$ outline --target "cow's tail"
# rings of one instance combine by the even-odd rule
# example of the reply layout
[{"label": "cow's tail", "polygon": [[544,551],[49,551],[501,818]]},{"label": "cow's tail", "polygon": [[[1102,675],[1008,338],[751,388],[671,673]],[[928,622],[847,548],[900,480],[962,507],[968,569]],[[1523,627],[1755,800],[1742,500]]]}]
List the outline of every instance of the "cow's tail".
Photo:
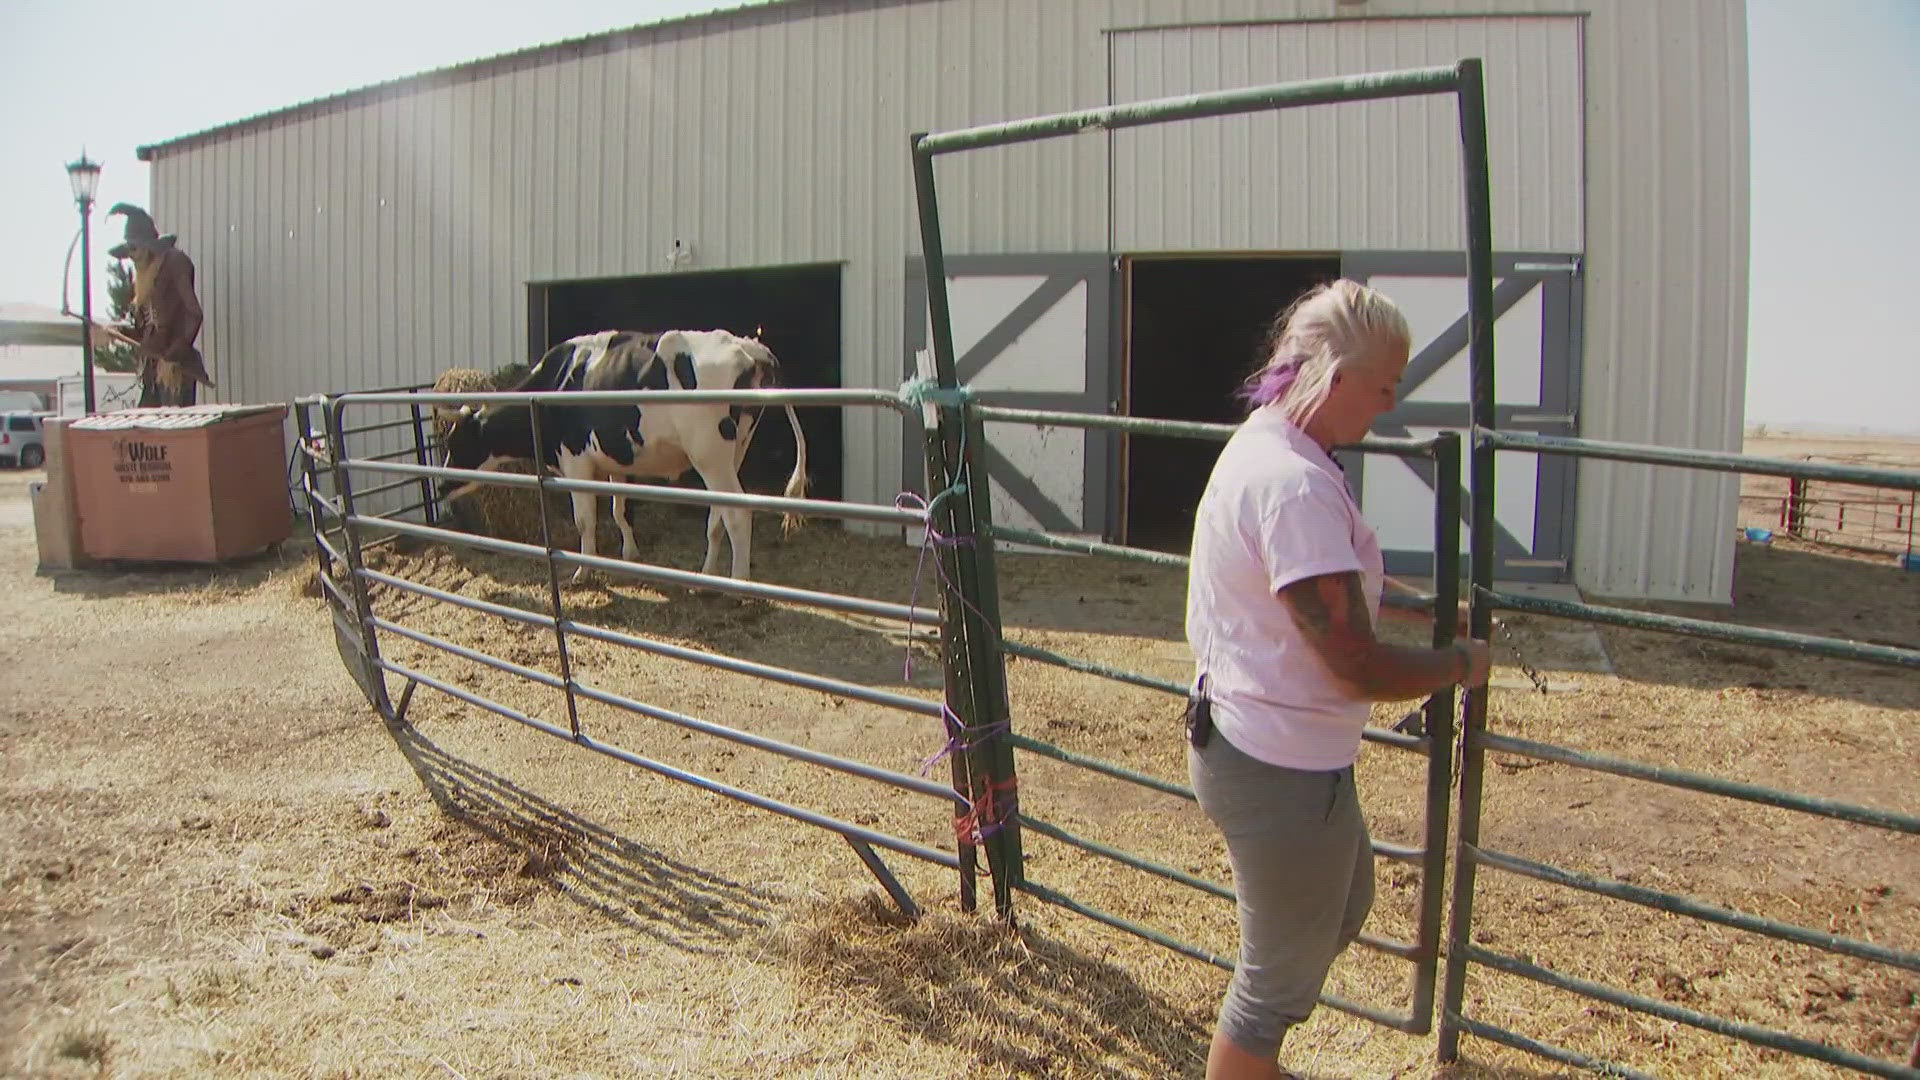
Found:
[{"label": "cow's tail", "polygon": [[[786,498],[795,499],[805,498],[807,487],[807,457],[805,437],[793,406],[789,404],[784,407],[794,433],[796,453],[795,467],[783,493]],[[794,513],[787,513],[782,518],[782,535],[787,536],[800,526],[803,519],[801,515]]]}]

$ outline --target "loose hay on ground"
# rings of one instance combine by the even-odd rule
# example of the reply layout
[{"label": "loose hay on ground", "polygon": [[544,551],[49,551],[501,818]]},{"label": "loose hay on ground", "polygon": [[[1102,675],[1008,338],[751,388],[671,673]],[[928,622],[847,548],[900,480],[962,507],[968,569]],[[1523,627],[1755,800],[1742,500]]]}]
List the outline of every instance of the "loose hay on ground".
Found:
[{"label": "loose hay on ground", "polygon": [[[1496,755],[1488,802],[1487,840],[1579,870],[1621,876],[1816,925],[1858,908],[1884,886],[1906,895],[1914,883],[1850,882],[1849,867],[1881,865],[1897,876],[1900,852],[1875,847],[1882,839],[1783,814],[1625,786],[1558,766],[1537,766]],[[1760,954],[1734,947],[1732,932],[1665,930],[1671,918],[1623,904],[1504,881],[1489,872],[1479,908],[1485,941],[1656,996],[1698,993],[1702,1008],[1846,1041],[1864,1052],[1884,1054],[1902,1036],[1894,1004],[1913,982],[1898,972],[1855,970],[1805,951],[1782,951],[1778,970],[1742,966]],[[1566,694],[1499,694],[1494,715],[1501,730],[1808,791],[1859,797],[1863,775],[1888,777],[1881,790],[1897,805],[1903,795],[1882,754],[1900,710],[1813,697],[1798,704],[1770,701],[1748,686],[1661,686],[1659,672],[1635,669],[1642,683],[1570,670],[1553,675]],[[1110,663],[1152,670],[1177,639],[1178,575],[1129,574],[1124,586],[1078,577],[1088,567],[1077,560],[1006,559],[1009,631],[1024,640]],[[1049,741],[1171,778],[1184,771],[1171,699],[1022,662],[1009,675],[1017,722]],[[1024,807],[1070,829],[1217,880],[1228,877],[1219,847],[1193,808],[1028,755],[1022,758]],[[1705,1076],[1785,1069],[1784,1059],[1625,1014],[1605,1024],[1591,1019],[1609,1012],[1493,973],[1477,972],[1471,985],[1480,1014],[1531,1031],[1562,1030],[1587,1049],[1664,1072],[1686,1062]],[[1231,907],[1086,857],[1029,833],[1030,875],[1087,901],[1226,954],[1233,948]],[[728,622],[663,594],[621,587],[595,592],[590,602],[601,621],[645,628],[673,640],[764,658],[803,625]],[[758,731],[793,732],[792,723],[710,680],[611,651],[583,661],[593,679],[620,667],[641,698],[709,716],[734,715]],[[1377,837],[1419,844],[1424,763],[1413,755],[1372,747],[1362,760],[1363,787]],[[1780,729],[1755,715],[1771,703],[1800,718],[1803,731],[1873,732],[1854,752],[1829,744],[1859,770],[1829,775],[1807,767],[1805,741],[1754,754],[1753,734]],[[863,806],[870,793],[822,781],[793,786],[790,771],[687,747],[729,780],[829,809]],[[1415,1067],[1422,1054],[1418,1041],[1382,1034],[1356,1050],[1352,1022],[1323,1015],[1295,1040],[1305,1053],[1357,1054],[1386,1070]],[[1407,967],[1388,958],[1359,951],[1337,967],[1332,990],[1362,1000],[1405,1003]],[[1413,937],[1419,877],[1411,868],[1385,862],[1372,931],[1405,940]],[[873,585],[904,581],[912,551],[841,538],[842,547],[858,547],[866,592],[904,598]],[[1802,1008],[1761,991],[1789,971],[1837,986],[1809,1029]],[[836,670],[867,644],[810,636],[804,667]],[[784,579],[810,587],[845,587],[837,559],[786,565]],[[895,768],[912,755],[887,755],[881,720],[860,725],[856,755]],[[1920,934],[1882,902],[1866,933]],[[1192,974],[1190,1008],[1205,1012],[1215,977],[1202,969]],[[1798,865],[1811,880],[1775,883],[1753,874]],[[550,659],[548,638],[538,634],[522,660]],[[832,745],[830,727],[801,729],[804,743]],[[1716,976],[1694,960],[1702,953],[1727,958]],[[1667,641],[1648,655],[1661,655],[1687,662]],[[898,679],[868,664],[863,680]],[[1135,627],[1134,636],[1100,632],[1117,624]],[[1712,658],[1696,675],[1725,674]],[[1376,722],[1397,720],[1400,709],[1383,709]],[[1028,903],[1029,918],[1053,917]],[[511,700],[539,708],[538,695]]]},{"label": "loose hay on ground", "polygon": [[[22,670],[23,696],[0,704],[11,787],[0,806],[0,924],[23,948],[0,961],[0,990],[17,1023],[0,1031],[0,1061],[12,1065],[66,1024],[95,1024],[150,1075],[419,1073],[761,1076],[1195,1075],[1223,974],[1026,899],[1019,935],[954,912],[951,873],[900,860],[894,868],[931,914],[919,927],[895,926],[851,852],[832,836],[626,768],[422,690],[411,706],[419,731],[387,738],[357,700],[318,604],[264,573],[215,579],[122,576],[79,599],[17,574],[42,605],[0,632],[0,645],[60,650],[62,668]],[[1567,693],[1494,695],[1499,730],[1913,811],[1915,680],[1781,656],[1768,668],[1674,648],[1671,639],[1608,634],[1619,677],[1552,671]],[[1496,767],[1488,777],[1488,844],[1890,944],[1920,942],[1911,841],[1548,766]],[[1912,1034],[1914,979],[1488,872],[1475,924],[1485,945],[1678,1002],[1880,1053]],[[571,614],[667,640],[933,697],[937,668],[903,681],[899,635],[777,604],[696,601],[689,592],[621,584],[565,592]],[[578,641],[579,677],[712,719],[912,772],[941,742],[936,724]],[[1013,637],[1179,678],[1179,575],[1023,556],[1003,562],[1004,612]],[[1469,982],[1470,1013],[1668,1076],[1831,1076],[1825,1071],[1481,971]],[[945,809],[640,719],[589,710],[586,723],[662,760],[931,844],[952,845]],[[1174,779],[1183,773],[1174,700],[1021,661],[1009,671],[1018,727]],[[1226,874],[1218,844],[1190,806],[1022,755],[1022,803],[1068,827],[1218,880]],[[1220,951],[1232,948],[1231,907],[1028,836],[1034,879]],[[1782,615],[1905,635],[1920,579],[1793,563],[1797,552],[1741,550],[1742,583],[1831,573],[1817,594],[1779,600]],[[818,528],[768,552],[762,577],[783,583],[905,601],[916,553],[903,545]],[[1318,1078],[1432,1075],[1431,1044],[1323,1011],[1289,1043],[1288,1063]],[[548,601],[544,568],[495,556],[431,548],[376,551],[376,565],[461,593],[541,610]],[[537,666],[557,664],[554,636],[377,588],[382,615]],[[1420,758],[1374,746],[1362,758],[1362,787],[1377,836],[1418,841]],[[550,720],[565,717],[560,696],[382,636],[392,655]],[[1334,991],[1387,1005],[1405,1002],[1405,965],[1360,953],[1335,970]],[[1417,874],[1383,861],[1374,932],[1410,935]],[[1469,1038],[1461,1077],[1576,1075]],[[155,658],[97,647],[123,618],[190,646]],[[697,560],[704,537],[698,519],[668,518],[659,561]],[[274,679],[257,677],[261,640],[276,641]],[[1742,599],[1736,618],[1770,619],[1766,597]],[[61,700],[58,724],[34,703]]]},{"label": "loose hay on ground", "polygon": [[879,1015],[909,1035],[957,1048],[989,1069],[1017,1076],[1140,1075],[1188,1075],[1203,1066],[1208,1026],[1202,1017],[1174,1008],[1120,967],[1091,958],[1032,928],[1017,930],[948,909],[930,911],[918,921],[907,920],[877,892],[804,907],[768,934],[766,947],[804,991],[818,999],[824,1023],[843,1024],[852,1017]]}]

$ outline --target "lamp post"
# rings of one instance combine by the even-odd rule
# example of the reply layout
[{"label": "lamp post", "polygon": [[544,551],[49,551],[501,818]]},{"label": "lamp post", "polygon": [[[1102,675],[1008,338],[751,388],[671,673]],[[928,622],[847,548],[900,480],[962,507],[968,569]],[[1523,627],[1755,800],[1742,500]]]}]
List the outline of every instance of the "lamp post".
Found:
[{"label": "lamp post", "polygon": [[78,205],[81,221],[83,353],[84,363],[84,412],[93,416],[96,407],[91,309],[90,264],[90,213],[97,189],[101,168],[99,163],[88,160],[83,150],[82,158],[67,165],[72,191]]}]

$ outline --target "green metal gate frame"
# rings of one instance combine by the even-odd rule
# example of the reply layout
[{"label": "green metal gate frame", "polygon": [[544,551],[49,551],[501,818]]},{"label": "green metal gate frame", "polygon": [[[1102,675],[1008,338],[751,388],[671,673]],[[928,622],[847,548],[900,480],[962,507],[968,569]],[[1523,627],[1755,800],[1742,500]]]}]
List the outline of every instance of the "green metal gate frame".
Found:
[{"label": "green metal gate frame", "polygon": [[[973,535],[975,544],[943,547],[965,600],[966,655],[997,652],[996,661],[971,672],[975,707],[986,706],[974,749],[992,784],[1010,797],[987,851],[999,911],[1011,917],[1010,893],[1017,890],[1229,970],[1230,961],[1085,904],[1026,877],[1021,851],[1021,827],[1217,897],[1233,897],[1229,888],[1081,837],[1017,810],[1013,751],[1018,748],[1191,800],[1190,789],[1013,733],[1007,704],[1003,656],[1019,656],[1185,696],[1186,687],[1007,641],[1001,637],[992,543],[995,539],[1183,567],[1185,558],[992,525],[988,484],[973,462],[985,422],[1038,424],[1225,440],[1233,426],[1010,409],[978,404],[959,383],[933,165],[939,155],[1089,132],[1301,106],[1452,93],[1459,99],[1470,232],[1475,236],[1468,269],[1489,287],[1470,290],[1470,349],[1491,348],[1491,259],[1481,62],[1472,58],[1455,65],[1310,81],[1112,106],[940,133],[914,133],[910,139],[933,336],[934,403],[955,417],[928,428],[949,440],[931,459],[948,463],[943,523],[952,535]],[[1430,1031],[1437,975],[1453,739],[1454,697],[1449,689],[1426,702],[1421,734],[1369,729],[1368,739],[1425,753],[1429,760],[1426,841],[1420,849],[1376,842],[1376,853],[1421,865],[1423,873],[1418,942],[1399,942],[1363,935],[1362,944],[1414,962],[1412,1005],[1404,1015],[1330,996],[1321,998],[1327,1005],[1412,1034]],[[1436,501],[1435,596],[1427,600],[1447,617],[1435,619],[1434,641],[1442,646],[1453,638],[1458,582],[1459,444],[1449,432],[1431,440],[1368,440],[1355,449],[1433,460],[1443,480]]]},{"label": "green metal gate frame", "polygon": [[[1412,962],[1410,1004],[1403,1014],[1329,994],[1320,997],[1324,1005],[1413,1035],[1431,1032],[1445,904],[1445,869],[1455,746],[1455,702],[1452,687],[1431,696],[1392,730],[1369,725],[1363,732],[1364,740],[1427,757],[1426,800],[1422,843],[1417,847],[1373,840],[1374,855],[1421,868],[1416,940],[1407,942],[1362,932],[1359,945]],[[1445,432],[1426,440],[1370,438],[1345,449],[1432,462],[1440,487],[1434,503],[1435,545],[1432,569],[1436,592],[1412,601],[1413,606],[1437,613],[1458,610],[1461,447],[1457,433]],[[981,422],[1030,424],[1225,441],[1236,425],[1052,412],[969,404],[965,408]],[[1232,888],[1078,835],[1020,810],[1012,824],[1095,855],[1218,898],[1234,900]],[[1235,965],[1228,959],[1086,904],[1027,877],[1023,863],[1003,870],[1019,891],[1228,971]],[[1188,557],[990,524],[982,528],[983,547],[996,540],[1185,570]],[[1196,800],[1192,788],[1033,738],[1010,728],[999,734],[1013,747],[1190,802]],[[1039,662],[1185,698],[1186,685],[1058,653],[1001,636],[999,654]],[[1457,618],[1434,617],[1433,645],[1445,648],[1454,638]]]}]

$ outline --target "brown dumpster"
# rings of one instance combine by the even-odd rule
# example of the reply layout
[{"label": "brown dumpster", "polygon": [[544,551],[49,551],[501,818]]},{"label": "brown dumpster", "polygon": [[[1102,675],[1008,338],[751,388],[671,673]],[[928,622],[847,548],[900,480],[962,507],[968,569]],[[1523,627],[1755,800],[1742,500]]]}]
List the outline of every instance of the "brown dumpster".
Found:
[{"label": "brown dumpster", "polygon": [[215,563],[257,551],[288,538],[292,519],[284,466],[285,405],[211,405],[122,410],[73,421],[67,431],[68,470],[75,498],[83,550],[90,558]]}]

